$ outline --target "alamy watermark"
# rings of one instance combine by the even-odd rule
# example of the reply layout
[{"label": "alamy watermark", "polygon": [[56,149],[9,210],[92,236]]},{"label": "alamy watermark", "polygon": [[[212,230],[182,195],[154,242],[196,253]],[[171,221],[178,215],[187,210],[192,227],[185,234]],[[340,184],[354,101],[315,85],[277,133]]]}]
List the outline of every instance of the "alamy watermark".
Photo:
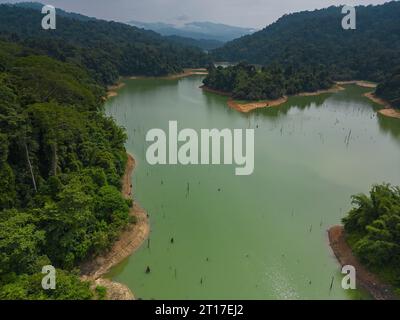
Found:
[{"label": "alamy watermark", "polygon": [[342,14],[346,14],[347,15],[343,17],[342,22],[342,28],[345,30],[355,30],[356,28],[356,11],[355,7],[345,5],[342,9]]},{"label": "alamy watermark", "polygon": [[[214,165],[225,164],[227,165],[236,164],[235,175],[251,175],[254,170],[254,129],[224,129],[220,130],[216,129],[200,129],[200,135],[193,129],[188,128],[178,131],[178,125],[177,121],[169,121],[169,129],[167,134],[164,130],[155,128],[148,131],[146,135],[146,141],[151,143],[146,152],[146,160],[151,165],[174,165],[178,164],[185,165]],[[223,161],[222,157],[221,153],[223,153]]]},{"label": "alamy watermark", "polygon": [[354,266],[350,265],[344,265],[342,268],[342,274],[346,274],[345,275],[342,280],[341,285],[344,290],[353,289],[353,290],[356,289],[356,270]]},{"label": "alamy watermark", "polygon": [[42,14],[46,14],[46,16],[44,16],[41,23],[42,27],[44,30],[48,30],[50,29],[55,30],[56,28],[56,10],[54,6],[49,5],[45,5],[42,9]]},{"label": "alamy watermark", "polygon": [[42,274],[46,274],[42,279],[41,284],[43,289],[46,290],[55,290],[56,288],[56,269],[51,265],[47,265],[42,267]]}]

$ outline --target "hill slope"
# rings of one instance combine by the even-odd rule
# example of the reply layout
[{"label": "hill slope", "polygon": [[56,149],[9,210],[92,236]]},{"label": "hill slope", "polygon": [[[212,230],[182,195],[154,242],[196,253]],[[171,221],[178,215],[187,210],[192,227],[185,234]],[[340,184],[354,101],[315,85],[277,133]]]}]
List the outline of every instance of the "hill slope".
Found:
[{"label": "hill slope", "polygon": [[201,67],[209,64],[209,57],[199,49],[174,43],[154,32],[140,29],[121,23],[92,19],[85,20],[74,16],[62,15],[57,16],[57,30],[42,30],[41,25],[42,15],[38,10],[9,5],[0,5],[0,37],[6,40],[16,42],[33,49],[40,54],[46,54],[59,60],[71,62],[82,65],[88,69],[97,82],[108,84],[115,82],[119,75],[162,75],[180,72],[185,67]]},{"label": "hill slope", "polygon": [[296,13],[284,16],[277,21],[258,32],[227,43],[224,47],[216,49],[213,53],[215,59],[222,61],[245,61],[252,63],[266,65],[276,62],[287,65],[313,65],[322,64],[329,67],[330,72],[335,80],[363,79],[381,82],[390,73],[394,65],[400,65],[400,2],[390,2],[383,5],[375,6],[362,6],[356,7],[357,17],[357,30],[344,30],[341,26],[341,21],[344,16],[341,12],[341,7],[330,7],[326,9]]},{"label": "hill slope", "polygon": [[200,40],[213,40],[221,42],[226,42],[240,37],[254,32],[256,30],[249,28],[245,28],[217,23],[207,22],[193,22],[187,23],[182,26],[176,26],[172,24],[158,22],[154,23],[150,23],[137,21],[130,21],[128,24],[138,27],[154,31],[162,35],[169,36],[173,35]]}]

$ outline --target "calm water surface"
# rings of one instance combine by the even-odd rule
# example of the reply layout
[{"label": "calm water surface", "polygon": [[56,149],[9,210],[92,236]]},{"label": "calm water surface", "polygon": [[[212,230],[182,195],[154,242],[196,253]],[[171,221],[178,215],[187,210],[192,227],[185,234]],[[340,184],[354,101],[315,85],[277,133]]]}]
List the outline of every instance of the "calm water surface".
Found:
[{"label": "calm water surface", "polygon": [[[314,97],[295,97],[279,108],[260,109],[249,114],[242,114],[226,106],[226,98],[200,91],[201,76],[177,80],[145,79],[129,80],[118,96],[107,101],[106,112],[116,119],[117,123],[126,128],[129,137],[126,146],[139,162],[133,179],[136,199],[149,213],[151,222],[150,248],[146,244],[137,252],[111,271],[110,277],[129,286],[138,298],[152,299],[356,299],[365,297],[363,293],[345,291],[340,287],[341,277],[337,263],[328,246],[326,230],[332,225],[340,223],[341,219],[350,208],[350,195],[368,191],[373,183],[387,182],[400,185],[400,121],[376,115],[376,106],[362,95],[366,90],[353,85],[339,93]],[[255,128],[255,170],[252,176],[234,176],[234,165],[192,166],[151,166],[146,163],[145,153],[149,144],[145,142],[146,131],[153,128],[161,128],[168,132],[168,120],[177,120],[179,129],[224,128]],[[152,269],[150,274],[144,273],[148,265]],[[329,290],[333,276],[333,290]]]}]

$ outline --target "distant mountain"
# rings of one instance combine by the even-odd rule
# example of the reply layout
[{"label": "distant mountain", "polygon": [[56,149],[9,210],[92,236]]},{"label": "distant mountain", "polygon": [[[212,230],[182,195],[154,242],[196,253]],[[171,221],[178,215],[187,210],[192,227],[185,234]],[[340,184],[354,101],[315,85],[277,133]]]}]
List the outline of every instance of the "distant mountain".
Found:
[{"label": "distant mountain", "polygon": [[114,83],[119,76],[140,75],[157,76],[181,72],[185,68],[194,68],[207,66],[210,62],[209,57],[199,49],[174,42],[154,32],[141,29],[122,23],[101,20],[68,13],[60,14],[61,10],[58,11],[56,30],[42,30],[41,23],[43,16],[37,7],[25,7],[6,4],[0,6],[0,39],[15,42],[32,49],[35,54],[43,54],[48,55],[58,60],[70,62],[86,68],[97,82],[105,85]]},{"label": "distant mountain", "polygon": [[266,65],[276,63],[287,66],[307,66],[320,64],[329,67],[330,73],[334,79],[364,79],[380,82],[393,72],[394,67],[400,66],[400,2],[394,1],[382,5],[356,6],[357,20],[356,30],[344,30],[341,25],[342,18],[341,7],[331,7],[321,10],[307,11],[286,15],[264,29],[253,34],[240,38],[228,43],[224,47],[216,49],[212,54],[217,61],[246,61],[250,63]]},{"label": "distant mountain", "polygon": [[216,40],[198,39],[189,38],[180,36],[173,35],[171,36],[163,36],[171,42],[182,45],[186,46],[190,46],[200,48],[207,52],[223,46],[224,42]]},{"label": "distant mountain", "polygon": [[193,22],[187,23],[181,26],[159,22],[151,23],[136,21],[129,21],[128,24],[141,28],[152,30],[166,36],[178,36],[200,40],[215,40],[225,42],[250,34],[256,31],[255,29],[232,26],[209,22]]},{"label": "distant mountain", "polygon": [[[173,43],[186,46],[196,47],[206,51],[210,51],[219,47],[223,46],[224,42],[216,40],[210,39],[197,39],[184,37],[180,36],[172,35],[164,38],[169,40]],[[98,19],[86,16],[81,14],[70,12],[65,11],[57,7],[57,15],[71,19],[82,21],[93,21]],[[20,3],[13,4],[13,6],[27,9],[31,9],[41,11],[44,5],[44,4],[37,2],[22,2]],[[160,23],[158,27],[161,28],[168,25]],[[150,28],[146,28],[142,26],[138,27],[144,29],[155,31]],[[131,24],[132,27],[136,25]]]}]

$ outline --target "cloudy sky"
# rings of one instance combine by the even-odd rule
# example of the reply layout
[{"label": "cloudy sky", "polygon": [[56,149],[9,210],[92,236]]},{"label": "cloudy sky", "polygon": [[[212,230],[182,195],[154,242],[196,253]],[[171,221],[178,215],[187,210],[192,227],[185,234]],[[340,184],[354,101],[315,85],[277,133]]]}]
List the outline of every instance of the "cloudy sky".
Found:
[{"label": "cloudy sky", "polygon": [[[261,28],[271,23],[284,14],[304,10],[310,10],[336,5],[381,4],[389,1],[387,0],[47,0],[43,1],[38,1],[46,4],[50,4],[68,11],[76,12],[91,16],[108,20],[112,20],[125,22],[131,20],[135,20],[149,22],[164,22],[181,23],[193,21],[209,21],[241,26],[250,27]],[[22,2],[24,1],[12,0],[5,1],[0,0],[0,3],[11,2]]]}]

